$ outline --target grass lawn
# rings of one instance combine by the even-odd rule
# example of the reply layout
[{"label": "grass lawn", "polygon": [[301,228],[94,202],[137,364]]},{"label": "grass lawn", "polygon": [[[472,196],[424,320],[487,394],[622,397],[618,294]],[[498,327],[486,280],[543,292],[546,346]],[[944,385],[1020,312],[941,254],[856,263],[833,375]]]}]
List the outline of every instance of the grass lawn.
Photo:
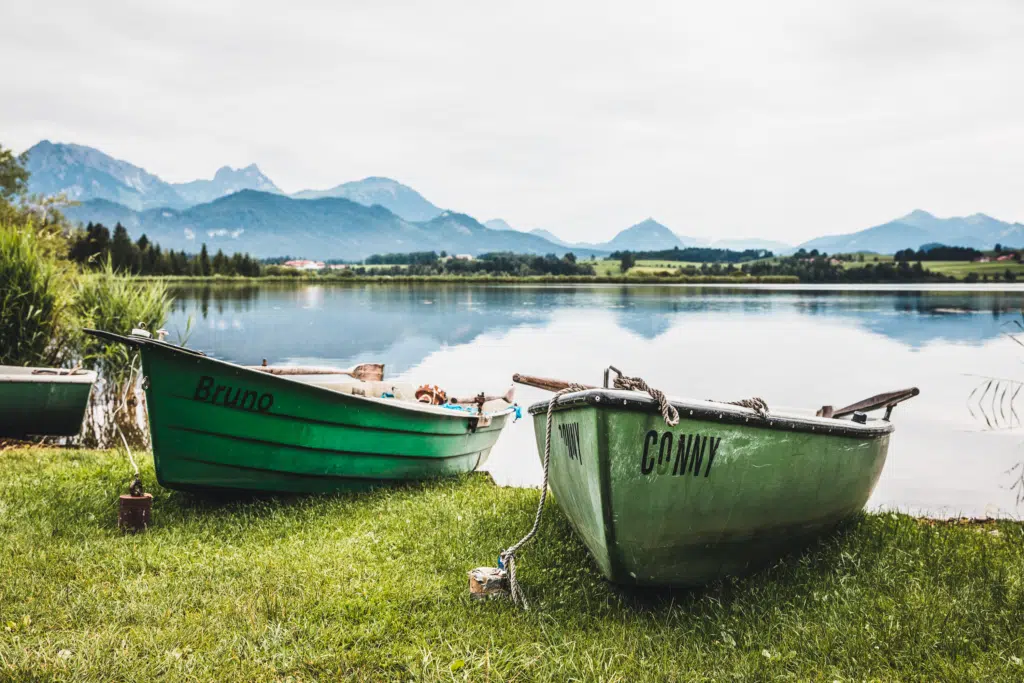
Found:
[{"label": "grass lawn", "polygon": [[[871,515],[751,578],[725,581],[702,590],[622,591],[603,581],[555,505],[548,507],[537,542],[522,553],[519,574],[534,610],[524,614],[506,602],[475,603],[468,598],[466,570],[495,562],[498,551],[517,539],[531,523],[538,491],[496,488],[483,474],[366,495],[217,500],[155,489],[154,527],[140,537],[123,537],[116,530],[116,503],[129,469],[117,452],[21,448],[0,451],[0,680],[202,681],[423,680],[681,681],[724,680],[1023,680],[1024,669],[1024,530],[1016,523],[969,526],[933,525],[895,514]],[[154,482],[151,465],[143,477]]]}]

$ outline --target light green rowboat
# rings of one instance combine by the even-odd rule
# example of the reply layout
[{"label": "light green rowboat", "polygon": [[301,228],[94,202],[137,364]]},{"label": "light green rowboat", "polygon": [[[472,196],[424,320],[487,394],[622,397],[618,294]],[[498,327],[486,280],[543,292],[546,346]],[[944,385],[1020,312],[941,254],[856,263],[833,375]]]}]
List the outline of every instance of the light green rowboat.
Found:
[{"label": "light green rowboat", "polygon": [[0,366],[0,437],[19,438],[30,436],[74,436],[79,433],[88,403],[91,388],[96,379],[96,373],[91,371],[47,368]]},{"label": "light green rowboat", "polygon": [[[645,585],[700,585],[725,575],[740,575],[762,566],[860,512],[882,473],[893,425],[886,420],[855,421],[771,412],[766,419],[750,408],[708,401],[671,399],[681,419],[676,426],[667,426],[656,401],[643,392],[593,388],[559,396],[553,409],[549,483],[559,505],[607,578],[617,583]],[[538,448],[543,459],[548,401],[531,406]]]},{"label": "light green rowboat", "polygon": [[484,463],[514,407],[502,399],[489,401],[480,412],[466,412],[416,402],[411,396],[386,398],[378,383],[344,388],[265,372],[206,357],[202,353],[145,337],[128,337],[90,330],[95,336],[137,347],[141,352],[148,414],[157,477],[162,486],[179,489],[239,489],[257,491],[306,493],[344,491],[470,472]]}]

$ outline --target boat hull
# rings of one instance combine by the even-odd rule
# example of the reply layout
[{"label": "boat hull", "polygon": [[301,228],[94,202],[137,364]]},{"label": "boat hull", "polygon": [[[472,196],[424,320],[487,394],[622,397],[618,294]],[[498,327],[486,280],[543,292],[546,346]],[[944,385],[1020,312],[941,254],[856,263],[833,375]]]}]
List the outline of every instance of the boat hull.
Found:
[{"label": "boat hull", "polygon": [[1,373],[0,379],[0,437],[23,438],[30,436],[76,436],[81,428],[95,374],[90,372],[77,375],[63,375],[59,376],[43,375],[34,376],[26,373],[33,370],[28,368],[8,368],[22,372],[18,374]]},{"label": "boat hull", "polygon": [[311,493],[353,490],[469,472],[484,463],[507,418],[507,413],[494,416],[490,424],[477,426],[469,416],[435,407],[355,396],[230,364],[157,342],[140,343],[147,386],[146,397],[157,478],[162,486],[178,489],[238,489],[256,491]]},{"label": "boat hull", "polygon": [[[701,402],[674,403],[682,416],[678,426],[668,428],[653,401],[634,393],[596,390],[563,396],[553,415],[549,484],[558,503],[608,579],[618,583],[646,585],[701,585],[725,575],[740,575],[756,569],[853,516],[863,508],[883,469],[892,427],[886,422],[832,427],[823,419],[761,421],[748,409]],[[538,448],[543,455],[547,403],[532,406]]]}]

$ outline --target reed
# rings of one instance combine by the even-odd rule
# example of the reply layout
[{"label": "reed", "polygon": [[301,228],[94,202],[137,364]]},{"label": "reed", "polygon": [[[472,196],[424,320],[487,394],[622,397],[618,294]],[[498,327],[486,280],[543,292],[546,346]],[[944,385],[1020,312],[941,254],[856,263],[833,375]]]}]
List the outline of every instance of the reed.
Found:
[{"label": "reed", "polygon": [[[132,445],[145,445],[147,441],[145,415],[139,390],[140,362],[136,351],[92,337],[83,337],[79,349],[85,362],[99,372],[102,381],[94,391],[83,438],[86,445],[111,445],[119,442],[118,427]],[[143,328],[154,334],[166,321],[171,305],[166,283],[149,280],[145,281],[128,273],[117,273],[108,259],[97,274],[80,277],[77,281],[74,307],[76,318],[82,326],[127,335],[134,328]]]},{"label": "reed", "polygon": [[66,263],[52,257],[55,238],[51,233],[38,229],[30,222],[0,224],[0,364],[58,366],[73,356],[73,342],[77,335],[70,315],[74,297],[74,270]]}]

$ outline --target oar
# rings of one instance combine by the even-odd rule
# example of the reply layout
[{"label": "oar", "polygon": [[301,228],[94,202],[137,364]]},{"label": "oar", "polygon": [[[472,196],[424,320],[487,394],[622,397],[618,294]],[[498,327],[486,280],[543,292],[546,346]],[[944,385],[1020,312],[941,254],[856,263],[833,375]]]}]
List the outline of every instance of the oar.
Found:
[{"label": "oar", "polygon": [[827,405],[818,410],[816,414],[821,417],[837,419],[858,412],[869,412],[883,407],[888,408],[884,419],[888,419],[893,407],[900,403],[916,396],[920,393],[917,387],[883,393],[857,402],[837,410],[833,410],[832,406]]},{"label": "oar", "polygon": [[280,376],[299,375],[346,375],[361,381],[382,381],[384,376],[384,364],[366,363],[354,366],[348,369],[309,367],[279,367],[263,365],[259,366],[245,366],[249,369]]},{"label": "oar", "polygon": [[515,387],[510,387],[508,391],[503,395],[499,396],[486,395],[482,392],[476,396],[472,397],[450,397],[448,403],[462,405],[476,404],[481,405],[487,402],[500,399],[509,404],[514,403],[515,391]]},{"label": "oar", "polygon": [[[513,375],[513,382],[542,389],[549,391],[559,391],[567,388],[573,384],[562,380],[524,375],[517,373]],[[588,385],[578,385],[590,389],[594,389],[598,387]]]}]

